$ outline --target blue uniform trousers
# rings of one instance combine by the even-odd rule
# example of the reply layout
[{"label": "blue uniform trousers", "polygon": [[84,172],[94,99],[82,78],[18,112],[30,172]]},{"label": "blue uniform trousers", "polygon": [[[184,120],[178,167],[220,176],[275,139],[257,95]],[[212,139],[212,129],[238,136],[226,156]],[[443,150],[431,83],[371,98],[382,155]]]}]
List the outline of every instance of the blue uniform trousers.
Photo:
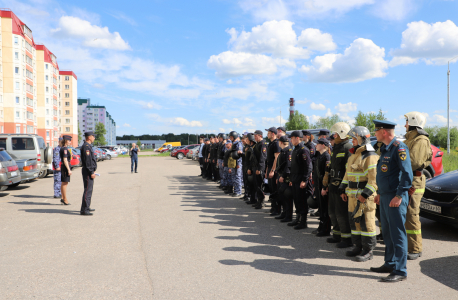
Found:
[{"label": "blue uniform trousers", "polygon": [[228,167],[224,167],[224,174],[223,176],[225,184],[223,185],[226,186],[231,187],[233,185],[232,181],[232,177],[230,173],[229,174],[229,169]]},{"label": "blue uniform trousers", "polygon": [[396,193],[390,194],[381,194],[380,199],[380,213],[382,226],[383,236],[386,248],[385,249],[385,266],[394,269],[393,274],[404,276],[407,276],[407,271],[406,267],[407,261],[407,250],[408,246],[407,241],[407,236],[405,228],[406,215],[408,203],[409,201],[407,191],[401,196],[403,197],[401,205],[398,207],[389,207],[390,202],[396,195]]},{"label": "blue uniform trousers", "polygon": [[218,169],[220,180],[221,182],[219,183],[223,186],[225,186],[224,181],[224,171],[223,164],[224,160],[222,159],[218,159],[217,161]]},{"label": "blue uniform trousers", "polygon": [[54,181],[54,197],[61,197],[61,171],[57,171],[55,169],[53,173]]},{"label": "blue uniform trousers", "polygon": [[240,164],[239,168],[236,168],[232,169],[231,174],[232,181],[234,188],[234,193],[237,194],[241,194],[242,192],[242,167]]}]

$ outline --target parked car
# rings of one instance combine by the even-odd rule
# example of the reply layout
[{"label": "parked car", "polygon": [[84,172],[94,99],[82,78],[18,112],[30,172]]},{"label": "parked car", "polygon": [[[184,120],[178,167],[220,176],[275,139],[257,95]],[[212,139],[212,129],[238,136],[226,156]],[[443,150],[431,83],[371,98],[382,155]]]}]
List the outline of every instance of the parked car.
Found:
[{"label": "parked car", "polygon": [[199,149],[197,149],[197,150],[193,152],[192,160],[197,161],[199,160]]},{"label": "parked car", "polygon": [[70,162],[71,166],[74,167],[78,167],[82,165],[80,154],[80,150],[79,150],[75,148],[70,148],[70,149],[72,153],[72,158]]},{"label": "parked car", "polygon": [[99,148],[93,147],[93,151],[95,156],[96,156],[96,161],[98,162],[102,160],[102,155],[101,150],[97,149]]},{"label": "parked car", "polygon": [[13,185],[16,186],[21,183],[21,175],[17,164],[4,148],[0,148],[0,190],[5,191],[8,187]]},{"label": "parked car", "polygon": [[15,183],[9,186],[13,187],[17,187],[20,183],[24,183],[32,180],[38,178],[39,172],[38,168],[37,167],[37,160],[35,159],[20,159],[13,154],[6,151],[16,163],[21,176],[21,180],[19,183]]},{"label": "parked car", "polygon": [[199,145],[196,144],[191,145],[183,146],[182,148],[178,149],[175,150],[174,153],[171,154],[172,157],[176,157],[178,159],[182,159],[186,156],[190,149],[194,148]]},{"label": "parked car", "polygon": [[47,147],[42,137],[36,134],[0,134],[0,147],[13,154],[20,159],[37,159],[37,167],[39,171],[39,177],[41,178],[45,177],[52,172],[52,157],[53,159],[52,147]]},{"label": "parked car", "polygon": [[108,160],[111,160],[111,158],[114,158],[118,156],[118,154],[114,151],[112,151],[108,149],[102,149],[102,152],[103,150],[106,154],[106,156]]},{"label": "parked car", "polygon": [[186,153],[186,158],[191,159],[192,159],[193,153],[199,149],[200,147],[200,145],[194,147],[190,149],[189,150],[187,154]]},{"label": "parked car", "polygon": [[102,161],[103,161],[107,159],[107,155],[106,152],[101,149],[102,148],[97,148],[100,152],[102,156]]},{"label": "parked car", "polygon": [[436,221],[454,226],[458,229],[458,169],[433,178],[427,181],[426,184],[425,192],[421,200],[420,207],[420,216]]}]

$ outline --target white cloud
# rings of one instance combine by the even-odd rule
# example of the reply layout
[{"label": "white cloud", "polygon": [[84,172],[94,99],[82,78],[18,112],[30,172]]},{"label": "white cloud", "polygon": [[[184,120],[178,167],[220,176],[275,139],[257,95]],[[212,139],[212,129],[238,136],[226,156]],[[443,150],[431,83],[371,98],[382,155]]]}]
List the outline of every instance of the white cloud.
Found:
[{"label": "white cloud", "polygon": [[133,100],[131,101],[139,105],[144,109],[149,109],[147,110],[154,109],[161,109],[162,107],[161,105],[157,104],[153,101],[145,101],[137,100]]},{"label": "white cloud", "polygon": [[234,118],[230,120],[228,119],[224,119],[221,121],[225,124],[233,124],[238,127],[245,126],[250,127],[254,127],[256,126],[253,119],[245,117],[245,118],[238,119],[240,118]]},{"label": "white cloud", "polygon": [[372,13],[381,19],[398,21],[403,19],[412,12],[416,9],[416,4],[414,0],[378,0],[372,8]]},{"label": "white cloud", "polygon": [[282,118],[284,117],[277,116],[272,118],[266,117],[262,117],[262,123],[266,125],[273,126],[280,126],[280,122],[282,125],[286,125],[284,124],[289,120]]},{"label": "white cloud", "polygon": [[287,5],[285,5],[284,1],[280,0],[240,0],[239,3],[240,7],[246,12],[252,13],[256,20],[263,20],[284,19],[288,17],[289,11]]},{"label": "white cloud", "polygon": [[220,77],[225,77],[246,75],[265,74],[272,74],[277,72],[277,67],[273,59],[265,55],[245,53],[236,53],[229,50],[218,55],[212,55],[206,65],[211,69],[216,70],[216,75]]},{"label": "white cloud", "polygon": [[221,133],[225,133],[226,132],[224,128],[219,128],[219,130]]},{"label": "white cloud", "polygon": [[352,111],[356,111],[357,109],[357,103],[354,103],[350,102],[343,104],[339,102],[339,103],[335,108],[338,112],[345,113],[351,112]]},{"label": "white cloud", "polygon": [[402,33],[402,40],[401,47],[391,52],[394,57],[390,64],[392,66],[414,63],[422,60],[429,64],[446,64],[448,60],[458,55],[458,28],[453,21],[448,21],[429,24],[423,21],[412,22],[407,25],[408,28]]},{"label": "white cloud", "polygon": [[[310,51],[301,47],[297,47],[298,40],[295,32],[291,26],[295,23],[285,20],[280,21],[272,20],[257,26],[253,27],[251,32],[242,31],[239,35],[237,31],[233,28],[227,31],[231,36],[229,43],[233,52],[244,52],[256,54],[272,54],[272,57],[283,58],[289,58],[293,59],[298,58],[308,58],[310,55]],[[306,37],[304,37],[304,43],[307,42]]]},{"label": "white cloud", "polygon": [[114,12],[110,14],[113,17],[119,20],[120,20],[124,21],[133,26],[137,26],[137,22],[133,19],[129,17],[123,13],[118,11],[119,12]]},{"label": "white cloud", "polygon": [[201,127],[203,126],[201,122],[197,121],[188,121],[187,119],[180,117],[175,117],[177,118],[172,118],[170,121],[170,123],[175,124],[180,126],[193,127]]},{"label": "white cloud", "polygon": [[57,37],[66,38],[77,38],[83,40],[83,45],[87,47],[121,50],[129,50],[130,46],[123,40],[118,32],[110,33],[108,27],[101,27],[96,25],[92,25],[89,21],[84,20],[77,17],[69,16],[62,16],[59,21],[59,28],[53,29],[52,31]]},{"label": "white cloud", "polygon": [[[431,118],[431,122],[434,123],[446,124],[447,122],[447,118],[441,115],[437,114],[436,114]],[[452,122],[452,119],[450,119],[450,122]]]},{"label": "white cloud", "polygon": [[326,110],[326,109],[325,105],[324,105],[320,103],[321,104],[317,104],[313,102],[310,104],[310,108],[313,110]]},{"label": "white cloud", "polygon": [[92,85],[94,88],[100,89],[104,89],[106,87],[104,85],[99,83],[96,83]]},{"label": "white cloud", "polygon": [[123,127],[131,127],[131,125],[127,123],[125,123],[124,122]]},{"label": "white cloud", "polygon": [[327,54],[315,57],[312,61],[312,66],[307,66],[303,65],[300,70],[308,75],[308,80],[316,82],[357,82],[374,78],[383,77],[386,75],[385,71],[388,67],[388,63],[384,60],[385,52],[384,48],[378,47],[373,41],[368,39],[358,38],[344,51],[344,54]]},{"label": "white cloud", "polygon": [[323,33],[318,29],[311,28],[307,28],[301,32],[301,34],[298,39],[298,45],[305,47],[310,50],[314,50],[323,52],[332,51],[336,49],[337,45],[333,41],[332,35],[328,33]]},{"label": "white cloud", "polygon": [[306,99],[302,100],[295,100],[295,104],[306,104],[310,102],[310,100]]}]

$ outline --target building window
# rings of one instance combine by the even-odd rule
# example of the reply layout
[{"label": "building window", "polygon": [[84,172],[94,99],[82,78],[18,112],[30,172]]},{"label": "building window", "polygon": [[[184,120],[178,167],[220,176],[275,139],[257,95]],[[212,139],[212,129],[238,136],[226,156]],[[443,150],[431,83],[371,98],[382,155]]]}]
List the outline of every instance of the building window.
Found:
[{"label": "building window", "polygon": [[4,133],[3,126],[1,126],[0,129],[1,129],[1,133]]},{"label": "building window", "polygon": [[65,85],[65,89],[69,89],[69,85]]},{"label": "building window", "polygon": [[19,119],[20,118],[20,114],[17,110],[16,115],[16,119]]},{"label": "building window", "polygon": [[65,106],[70,106],[70,102],[65,102]]},{"label": "building window", "polygon": [[45,78],[47,82],[49,78],[47,74],[45,77]]},{"label": "building window", "polygon": [[21,133],[20,130],[20,126],[18,126],[20,125],[16,126],[16,133],[19,133],[17,134]]},{"label": "building window", "polygon": [[65,76],[65,81],[69,81],[69,76]]},{"label": "building window", "polygon": [[49,126],[49,120],[47,120],[46,123],[47,126]]},{"label": "building window", "polygon": [[70,124],[70,119],[67,119],[65,120],[66,124]]},{"label": "building window", "polygon": [[65,98],[69,98],[69,93],[65,93]]},{"label": "building window", "polygon": [[46,92],[49,92],[49,87],[46,87]]},{"label": "building window", "polygon": [[70,132],[70,127],[65,127],[65,131],[68,132]]},{"label": "building window", "polygon": [[20,104],[20,98],[18,97],[16,97],[16,104]]},{"label": "building window", "polygon": [[20,83],[18,82],[16,82],[16,90],[19,90],[20,88]]},{"label": "building window", "polygon": [[69,115],[70,114],[70,110],[65,110],[65,115]]},{"label": "building window", "polygon": [[46,115],[49,115],[49,109],[46,109]]},{"label": "building window", "polygon": [[46,98],[46,104],[49,104],[49,98]]},{"label": "building window", "polygon": [[0,110],[0,117],[3,118],[3,110]]},{"label": "building window", "polygon": [[46,131],[46,135],[48,139],[50,135],[49,136],[49,131]]},{"label": "building window", "polygon": [[14,42],[17,46],[18,42],[18,38],[16,35],[14,38]]},{"label": "building window", "polygon": [[19,67],[15,67],[15,74],[19,74]]},{"label": "building window", "polygon": [[19,58],[19,53],[17,52],[15,52],[15,59],[18,60]]},{"label": "building window", "polygon": [[45,69],[48,69],[48,64],[45,64]]}]

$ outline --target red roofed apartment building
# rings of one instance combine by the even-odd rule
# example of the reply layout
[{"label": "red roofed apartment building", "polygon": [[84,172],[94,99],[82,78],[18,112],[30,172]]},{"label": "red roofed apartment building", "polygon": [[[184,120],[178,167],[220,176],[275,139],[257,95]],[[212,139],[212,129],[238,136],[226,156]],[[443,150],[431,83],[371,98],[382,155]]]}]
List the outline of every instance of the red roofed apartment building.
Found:
[{"label": "red roofed apartment building", "polygon": [[[76,115],[73,119],[73,114],[65,115],[65,110],[61,100],[62,81],[55,55],[43,45],[35,44],[32,32],[11,10],[1,9],[0,14],[1,21],[0,52],[0,133],[38,134],[43,137],[47,146],[53,147],[57,145],[59,137],[63,134],[73,135],[72,145],[77,146],[77,126],[65,126],[66,119],[70,118],[69,124],[77,123]],[[76,106],[77,95],[69,96],[70,107]],[[71,82],[73,94],[77,91],[76,76]]]}]

